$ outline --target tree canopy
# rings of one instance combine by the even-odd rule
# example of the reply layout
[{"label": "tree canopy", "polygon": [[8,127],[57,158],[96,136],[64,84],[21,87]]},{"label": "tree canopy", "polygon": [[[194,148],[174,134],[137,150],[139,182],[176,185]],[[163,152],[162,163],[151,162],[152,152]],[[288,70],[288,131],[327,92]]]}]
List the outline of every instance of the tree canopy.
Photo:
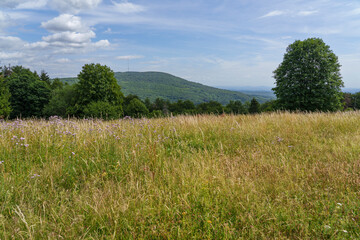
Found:
[{"label": "tree canopy", "polygon": [[3,118],[5,118],[9,116],[11,111],[10,102],[9,103],[10,94],[9,90],[2,75],[0,75],[0,119]]},{"label": "tree canopy", "polygon": [[[98,116],[100,115],[105,116],[109,115],[118,117],[122,115],[122,105],[124,97],[114,75],[114,72],[110,68],[105,65],[95,64],[93,63],[84,65],[81,72],[78,75],[79,81],[76,86],[76,104],[70,112],[74,114],[84,114],[90,116]],[[92,109],[96,112],[91,113]],[[100,108],[104,106],[104,110]]]},{"label": "tree canopy", "polygon": [[274,72],[274,77],[276,81],[276,87],[272,89],[277,97],[277,103],[280,108],[290,110],[315,111],[334,111],[342,109],[341,101],[342,97],[341,88],[343,84],[340,73],[340,65],[337,56],[331,51],[329,46],[324,43],[322,39],[316,38],[310,38],[303,41],[298,40],[288,46],[282,62]]},{"label": "tree canopy", "polygon": [[49,87],[47,83],[40,80],[39,76],[34,72],[32,72],[28,69],[21,66],[16,66],[11,68],[11,73],[6,77],[6,81],[10,91],[11,97],[10,95],[11,109],[12,107],[11,117],[41,117],[43,113],[43,108],[49,101],[51,92]]},{"label": "tree canopy", "polygon": [[112,104],[121,105],[123,101],[123,95],[115,77],[114,78],[114,73],[110,68],[105,65],[96,64],[92,63],[93,64],[87,64],[83,66],[82,71],[78,75],[79,82],[77,84],[78,103],[82,105],[86,105],[92,102],[104,101]]}]

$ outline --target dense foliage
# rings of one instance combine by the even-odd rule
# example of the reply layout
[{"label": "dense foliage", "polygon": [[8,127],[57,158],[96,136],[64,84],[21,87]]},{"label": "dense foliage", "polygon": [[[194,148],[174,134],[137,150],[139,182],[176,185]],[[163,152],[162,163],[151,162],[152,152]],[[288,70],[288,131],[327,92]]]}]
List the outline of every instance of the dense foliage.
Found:
[{"label": "dense foliage", "polygon": [[43,116],[43,112],[44,106],[48,103],[50,98],[51,92],[50,88],[47,82],[41,80],[37,73],[32,72],[28,69],[24,68],[20,66],[15,66],[10,69],[11,73],[6,77],[6,81],[10,91],[10,101],[12,110],[10,115],[12,118],[21,117],[27,118],[28,117],[39,117]]},{"label": "dense foliage", "polygon": [[10,98],[10,92],[8,87],[6,84],[4,79],[2,75],[0,75],[0,119],[7,118],[10,114],[11,110],[9,98]]},{"label": "dense foliage", "polygon": [[274,72],[274,77],[276,81],[276,87],[273,89],[277,97],[278,105],[283,109],[291,110],[314,111],[332,111],[341,110],[342,107],[341,102],[342,97],[341,88],[343,84],[340,73],[340,65],[337,57],[321,39],[317,38],[310,38],[303,41],[299,40],[288,46],[283,61]]}]

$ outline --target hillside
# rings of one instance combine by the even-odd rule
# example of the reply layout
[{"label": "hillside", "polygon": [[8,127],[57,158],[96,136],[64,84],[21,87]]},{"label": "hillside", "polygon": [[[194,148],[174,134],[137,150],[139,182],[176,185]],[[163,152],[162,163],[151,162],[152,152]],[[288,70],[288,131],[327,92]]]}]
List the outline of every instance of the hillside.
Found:
[{"label": "hillside", "polygon": [[[115,76],[125,95],[132,94],[138,95],[142,99],[148,98],[153,101],[157,98],[161,98],[172,101],[183,100],[190,100],[197,103],[212,101],[217,101],[223,104],[227,104],[231,100],[241,100],[242,102],[249,101],[255,96],[259,102],[264,102],[272,99],[271,97],[255,95],[250,95],[239,92],[215,88],[186,80],[166,73],[158,72],[116,72]],[[75,78],[62,78],[61,80],[70,84],[76,83],[77,79]]]}]

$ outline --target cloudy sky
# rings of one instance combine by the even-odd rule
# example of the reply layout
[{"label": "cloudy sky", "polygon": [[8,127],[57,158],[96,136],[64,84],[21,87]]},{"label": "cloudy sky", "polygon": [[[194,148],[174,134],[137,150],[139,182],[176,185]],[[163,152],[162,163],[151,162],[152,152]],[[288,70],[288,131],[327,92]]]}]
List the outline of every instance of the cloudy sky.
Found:
[{"label": "cloudy sky", "polygon": [[345,87],[360,88],[360,1],[356,0],[198,0],[38,0],[0,0],[0,64],[22,65],[38,71],[45,70],[52,77],[61,77],[76,76],[85,63],[99,63],[107,65],[117,71],[146,71],[163,71],[193,81],[213,86],[273,86],[272,72],[282,60],[286,47],[295,40],[316,37],[322,38],[339,58]]}]

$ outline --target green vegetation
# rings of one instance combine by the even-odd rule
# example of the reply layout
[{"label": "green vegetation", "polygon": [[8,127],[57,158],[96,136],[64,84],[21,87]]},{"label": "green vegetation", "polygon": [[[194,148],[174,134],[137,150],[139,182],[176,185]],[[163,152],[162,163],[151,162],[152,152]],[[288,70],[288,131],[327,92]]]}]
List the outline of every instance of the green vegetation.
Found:
[{"label": "green vegetation", "polygon": [[274,77],[276,80],[276,87],[273,89],[277,97],[278,106],[283,109],[291,110],[312,111],[334,111],[341,110],[342,106],[341,102],[343,95],[341,91],[343,84],[340,73],[340,65],[337,56],[331,51],[329,46],[324,43],[322,39],[316,38],[310,38],[303,41],[297,40],[287,48],[283,61],[274,72]]},{"label": "green vegetation", "polygon": [[49,102],[51,92],[50,88],[46,82],[41,80],[39,76],[34,72],[32,72],[28,69],[24,68],[21,66],[16,66],[9,69],[10,73],[8,75],[5,79],[10,91],[11,96],[9,100],[11,105],[12,110],[10,115],[12,118],[21,117],[27,118],[28,117],[41,117],[43,113],[43,109],[45,105]]},{"label": "green vegetation", "polygon": [[[122,92],[126,95],[132,94],[138,96],[143,100],[149,98],[152,102],[159,98],[173,102],[180,100],[189,100],[196,104],[212,101],[216,101],[222,104],[227,104],[231,100],[236,101],[238,100],[243,102],[250,101],[254,97],[239,92],[219,89],[188,81],[183,79],[166,73],[156,72],[116,72],[115,76],[119,84],[122,88]],[[256,96],[257,100],[262,103],[274,98],[271,96]],[[61,79],[64,83],[73,84],[77,82],[77,78],[63,78]]]},{"label": "green vegetation", "polygon": [[84,114],[84,116],[92,117],[109,116],[117,118],[121,117],[123,113],[122,105],[124,97],[118,84],[114,76],[114,72],[109,67],[98,64],[86,64],[78,75],[79,82],[75,86],[75,104],[74,109],[76,109],[73,113],[76,115]]},{"label": "green vegetation", "polygon": [[279,114],[207,116],[183,116],[172,118],[106,121],[94,120],[62,120],[54,117],[49,120],[7,121],[0,122],[0,239],[360,239],[359,227],[360,205],[359,189],[360,169],[359,160],[360,112],[347,112],[328,114],[297,114],[283,113]]},{"label": "green vegetation", "polygon": [[6,118],[10,115],[11,109],[9,100],[10,96],[10,92],[8,87],[4,80],[3,76],[0,75],[0,119]]}]

